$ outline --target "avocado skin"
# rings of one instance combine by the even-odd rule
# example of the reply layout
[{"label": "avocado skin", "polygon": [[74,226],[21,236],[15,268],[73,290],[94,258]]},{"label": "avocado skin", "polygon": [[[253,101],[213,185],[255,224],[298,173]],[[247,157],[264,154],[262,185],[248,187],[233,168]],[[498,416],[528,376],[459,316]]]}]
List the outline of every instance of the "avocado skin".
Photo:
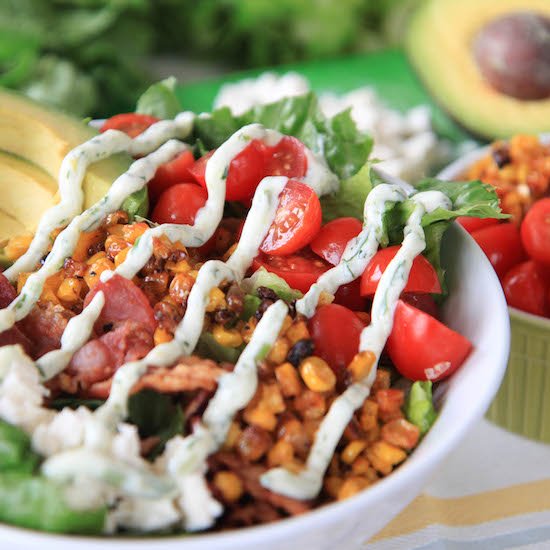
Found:
[{"label": "avocado skin", "polygon": [[550,18],[550,2],[546,0],[423,0],[410,19],[405,39],[406,52],[420,79],[438,104],[453,117],[459,125],[475,136],[487,140],[506,138],[519,133],[539,134],[550,130],[550,98],[535,100],[523,100],[506,95],[490,86],[481,73],[474,57],[472,45],[474,38],[484,26],[499,17],[512,13],[532,11]]}]

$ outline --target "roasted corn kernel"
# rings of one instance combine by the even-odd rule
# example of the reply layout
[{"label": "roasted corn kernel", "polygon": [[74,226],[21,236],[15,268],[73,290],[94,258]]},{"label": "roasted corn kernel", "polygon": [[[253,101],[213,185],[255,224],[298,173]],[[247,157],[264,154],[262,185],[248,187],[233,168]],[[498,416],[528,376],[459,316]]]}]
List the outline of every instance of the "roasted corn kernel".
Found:
[{"label": "roasted corn kernel", "polygon": [[12,262],[16,260],[24,254],[25,254],[29,247],[32,240],[32,235],[19,235],[10,238],[7,244],[4,249],[4,252],[8,260],[12,261]]},{"label": "roasted corn kernel", "polygon": [[341,453],[341,460],[347,464],[352,464],[367,446],[367,442],[360,440],[354,440],[347,444],[343,451]]},{"label": "roasted corn kernel", "polygon": [[218,344],[229,347],[234,348],[239,347],[243,343],[243,339],[240,333],[237,329],[231,329],[225,328],[223,325],[217,324],[213,327],[212,333],[214,338]]},{"label": "roasted corn kernel", "polygon": [[227,308],[227,303],[225,297],[225,295],[221,289],[217,287],[211,289],[209,296],[209,301],[206,308],[206,312],[214,312],[214,311]]},{"label": "roasted corn kernel", "polygon": [[65,278],[61,283],[57,291],[57,297],[62,301],[69,304],[73,304],[77,302],[80,298],[84,287],[84,283],[80,279],[74,278]]},{"label": "roasted corn kernel", "polygon": [[301,361],[299,368],[300,374],[303,380],[309,389],[316,392],[326,392],[334,389],[336,382],[336,376],[328,364],[322,359],[316,356],[311,356]]},{"label": "roasted corn kernel", "polygon": [[223,498],[227,502],[234,502],[240,499],[243,494],[243,485],[241,480],[235,473],[228,471],[220,471],[215,474],[213,481],[214,485],[220,492]]},{"label": "roasted corn kernel", "polygon": [[376,360],[375,354],[370,349],[357,353],[347,367],[348,371],[351,373],[352,379],[355,382],[362,380],[368,376],[372,369]]},{"label": "roasted corn kernel", "polygon": [[275,368],[275,377],[280,386],[282,393],[285,397],[297,396],[302,390],[302,385],[297,371],[293,365],[288,362],[286,362]]}]

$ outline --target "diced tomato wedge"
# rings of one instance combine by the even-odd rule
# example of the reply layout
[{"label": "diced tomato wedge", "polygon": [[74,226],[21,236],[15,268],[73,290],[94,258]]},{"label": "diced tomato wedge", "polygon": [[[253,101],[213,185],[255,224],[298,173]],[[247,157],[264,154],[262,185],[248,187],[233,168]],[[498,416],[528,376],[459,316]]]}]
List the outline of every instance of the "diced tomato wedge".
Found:
[{"label": "diced tomato wedge", "polygon": [[207,193],[205,189],[195,183],[181,183],[172,186],[165,190],[160,197],[151,215],[153,221],[160,224],[166,223],[185,224],[191,225],[194,223],[196,214],[199,209],[203,207],[207,200]]},{"label": "diced tomato wedge", "polygon": [[290,136],[284,136],[274,147],[265,147],[265,157],[264,176],[285,176],[291,178],[298,178],[302,177],[306,174],[308,165],[305,147],[297,138]]},{"label": "diced tomato wedge", "polygon": [[150,200],[155,203],[163,192],[170,187],[176,184],[194,181],[189,171],[190,167],[195,163],[194,157],[191,151],[184,151],[174,159],[160,166],[157,170],[153,179],[148,184],[148,188]]},{"label": "diced tomato wedge", "polygon": [[330,221],[321,228],[311,244],[311,249],[317,254],[328,262],[334,265],[338,264],[349,241],[360,233],[362,229],[362,224],[358,219],[350,217],[343,217]]},{"label": "diced tomato wedge", "polygon": [[4,275],[0,272],[0,308],[5,308],[16,298],[17,294],[15,289]]},{"label": "diced tomato wedge", "polygon": [[[414,259],[407,283],[403,292],[412,293],[441,293],[441,287],[437,273],[428,260],[424,256],[420,255]],[[365,270],[361,279],[361,294],[364,296],[373,296],[375,293],[382,275],[390,262],[395,256],[400,248],[400,246],[391,246],[378,251]]]},{"label": "diced tomato wedge", "polygon": [[465,216],[461,216],[455,220],[470,234],[480,229],[494,225],[498,224],[500,220],[493,218],[480,218]]},{"label": "diced tomato wedge", "polygon": [[393,328],[387,343],[386,350],[396,368],[403,376],[412,380],[428,380],[437,381],[449,376],[459,368],[470,353],[472,346],[469,340],[429,315],[399,299],[395,312]]},{"label": "diced tomato wedge", "polygon": [[306,248],[296,253],[284,256],[272,256],[261,253],[254,259],[253,266],[254,271],[262,267],[284,279],[291,287],[304,293],[308,291],[312,284],[326,271],[331,267],[325,262]]},{"label": "diced tomato wedge", "polygon": [[335,295],[334,303],[344,306],[355,311],[362,311],[366,309],[367,303],[367,298],[361,296],[360,288],[361,280],[357,279],[350,283],[340,286]]},{"label": "diced tomato wedge", "polygon": [[148,115],[136,113],[121,113],[123,114],[118,114],[106,120],[100,129],[100,132],[104,132],[110,129],[118,130],[123,132],[133,138],[137,136],[159,120],[158,118]]},{"label": "diced tomato wedge", "polygon": [[115,323],[129,320],[141,324],[153,333],[156,329],[157,323],[154,316],[154,312],[147,298],[141,289],[132,281],[115,274],[106,282],[99,281],[87,295],[84,301],[85,308],[99,291],[104,291],[105,304],[95,326],[97,332],[101,334],[108,331],[109,326]]},{"label": "diced tomato wedge", "polygon": [[216,150],[212,150],[207,153],[195,161],[193,165],[187,169],[192,177],[193,177],[195,181],[201,185],[206,188],[206,183],[205,176],[206,166],[208,161],[212,156]]},{"label": "diced tomato wedge", "polygon": [[500,279],[515,265],[519,263],[525,259],[525,253],[522,244],[519,231],[515,224],[508,222],[490,226],[473,232],[472,236],[477,243],[482,249],[488,258]]},{"label": "diced tomato wedge", "polygon": [[510,269],[503,279],[502,283],[507,302],[511,306],[535,315],[543,316],[547,313],[546,298],[547,289],[550,288],[550,279],[546,279],[543,269],[533,261],[531,260],[519,264]]},{"label": "diced tomato wedge", "polygon": [[295,252],[309,244],[321,227],[322,213],[319,199],[313,190],[305,184],[296,180],[289,180],[281,193],[275,218],[260,248],[262,252],[273,255],[287,255]]},{"label": "diced tomato wedge", "polygon": [[347,366],[358,352],[361,332],[365,326],[356,314],[346,307],[335,304],[320,306],[307,324],[314,343],[314,353],[324,359],[340,378],[343,374]]}]

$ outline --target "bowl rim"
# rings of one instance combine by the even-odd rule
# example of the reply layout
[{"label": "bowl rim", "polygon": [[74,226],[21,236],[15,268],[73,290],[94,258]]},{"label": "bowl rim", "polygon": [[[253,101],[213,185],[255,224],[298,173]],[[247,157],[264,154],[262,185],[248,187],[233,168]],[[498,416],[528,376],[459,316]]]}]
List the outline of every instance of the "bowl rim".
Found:
[{"label": "bowl rim", "polygon": [[[451,180],[458,177],[470,166],[489,152],[491,148],[491,143],[470,151],[448,165],[439,172],[436,177],[445,180]],[[512,320],[518,320],[550,331],[550,318],[526,312],[514,307],[508,305],[508,310]],[[550,144],[550,133],[542,133],[537,135],[543,144]]]},{"label": "bowl rim", "polygon": [[[349,499],[333,502],[311,510],[304,514],[268,524],[214,533],[199,534],[195,536],[184,533],[169,536],[147,535],[124,537],[87,536],[49,533],[0,523],[0,538],[25,545],[44,548],[55,547],[59,550],[78,548],[82,550],[95,550],[106,543],[111,547],[121,550],[152,548],[166,550],[209,550],[213,547],[225,550],[247,545],[258,545],[271,539],[275,542],[291,540],[293,534],[301,535],[311,529],[315,530],[326,521],[335,525],[339,518],[349,517],[351,513],[360,518],[363,512],[383,502],[385,496],[390,497],[405,489],[404,506],[417,495],[417,491],[408,499],[407,494],[412,492],[411,487],[418,478],[425,486],[425,480],[434,473],[434,469],[483,415],[497,391],[505,372],[509,352],[510,336],[509,315],[499,315],[506,308],[503,294],[499,285],[492,285],[498,295],[494,301],[496,311],[494,329],[503,336],[497,347],[481,339],[485,345],[476,346],[467,361],[479,362],[487,352],[486,346],[490,344],[491,348],[489,377],[485,385],[479,384],[477,398],[469,403],[454,430],[449,430],[447,424],[453,414],[453,410],[445,414],[446,402],[440,411],[440,416],[446,419],[444,425],[448,430],[437,429],[438,423],[434,425],[418,447],[396,471]],[[477,258],[491,283],[499,281],[482,251],[473,246],[462,228],[454,223],[449,229]],[[446,383],[452,388],[454,381],[465,371],[459,371]],[[449,408],[456,407],[456,398],[451,400]],[[461,387],[457,381],[459,395]]]}]

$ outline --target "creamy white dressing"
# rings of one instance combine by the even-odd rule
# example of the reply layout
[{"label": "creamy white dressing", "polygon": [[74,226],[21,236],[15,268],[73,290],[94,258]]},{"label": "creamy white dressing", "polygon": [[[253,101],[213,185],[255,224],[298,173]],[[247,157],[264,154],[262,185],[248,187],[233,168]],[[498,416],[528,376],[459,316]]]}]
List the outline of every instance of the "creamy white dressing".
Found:
[{"label": "creamy white dressing", "polygon": [[[119,460],[113,453],[113,438],[127,412],[128,397],[131,389],[149,366],[169,366],[183,355],[192,353],[202,332],[210,292],[223,282],[242,281],[274,218],[280,193],[288,180],[284,177],[265,177],[258,186],[237,247],[228,262],[208,261],[202,266],[189,296],[186,313],[176,330],[173,341],[154,347],[144,359],[122,365],[115,374],[110,395],[105,404],[86,418],[82,446],[55,453],[44,462],[42,470],[46,476],[72,484],[81,477],[98,479],[116,488],[124,497],[126,515],[143,508],[143,499],[151,499],[159,509],[170,509],[168,522],[172,523],[179,507],[186,530],[209,528],[223,509],[211,496],[204,478],[207,457],[222,445],[234,415],[249,403],[257,388],[257,365],[267,354],[277,338],[288,310],[284,302],[278,301],[267,309],[233,370],[219,378],[218,388],[192,435],[172,438],[154,471],[138,459],[134,464]],[[129,171],[117,179],[106,196],[94,206],[73,219],[57,238],[42,268],[31,275],[19,296],[8,308],[0,311],[0,333],[28,314],[39,297],[47,277],[62,269],[64,260],[71,255],[81,231],[93,229],[109,213],[119,208],[125,198],[152,178],[158,166],[174,157],[188,146],[172,140],[160,145],[170,137],[185,137],[191,130],[192,116],[183,112],[174,122],[162,121],[133,140],[114,131],[98,136],[71,152],[63,163],[64,171],[60,180],[61,202],[44,216],[29,252],[11,270],[12,281],[20,272],[32,269],[46,250],[50,233],[80,211],[83,199],[81,185],[87,165],[114,152],[125,150],[135,155],[159,149],[134,163]],[[166,224],[147,230],[114,272],[131,280],[152,256],[154,239],[163,235],[186,246],[201,246],[212,236],[223,215],[226,181],[230,161],[254,139],[261,140],[269,146],[276,145],[283,135],[254,123],[239,130],[214,153],[206,167],[207,203],[197,214],[194,226]],[[376,364],[366,379],[352,385],[334,401],[318,431],[304,470],[297,475],[280,468],[272,469],[262,477],[262,483],[271,490],[302,499],[314,497],[320,489],[324,473],[344,430],[355,410],[368,397],[376,372]],[[362,332],[360,350],[372,350],[378,359],[392,326],[394,309],[408,276],[414,257],[423,251],[425,244],[421,221],[424,212],[449,206],[449,199],[439,192],[426,192],[412,196],[416,204],[405,229],[403,245],[382,276],[373,304],[371,325]],[[384,233],[383,216],[387,205],[405,200],[411,192],[407,186],[382,184],[372,190],[365,203],[363,231],[349,243],[339,264],[321,276],[297,305],[297,311],[308,317],[314,314],[322,290],[334,294],[338,288],[360,276],[377,250]],[[89,338],[104,303],[103,293],[99,292],[81,314],[71,319],[62,338],[61,349],[45,354],[35,365],[45,381],[65,369],[72,356]],[[306,149],[308,168],[303,180],[319,195],[338,190],[338,179],[327,167],[325,161]],[[4,357],[0,352],[0,375],[12,363],[15,357]],[[101,280],[107,280],[113,272],[104,272]],[[25,429],[34,430],[29,420]],[[170,503],[176,498],[177,508]]]},{"label": "creamy white dressing", "polygon": [[[421,222],[423,214],[438,208],[450,208],[450,201],[443,193],[432,191],[411,196],[415,206],[404,229],[404,238],[400,248],[381,276],[374,298],[371,313],[371,323],[361,332],[359,351],[371,350],[375,355],[375,363],[366,378],[351,385],[332,404],[318,429],[304,469],[296,474],[282,468],[271,469],[262,476],[261,481],[263,486],[273,491],[298,499],[310,499],[315,497],[321,489],[324,475],[336,448],[344,432],[356,409],[360,407],[368,396],[375,379],[378,360],[392,329],[394,313],[399,297],[406,285],[414,258],[423,252],[426,244]],[[372,223],[369,218],[367,228]],[[376,227],[371,228],[376,232]]]}]

